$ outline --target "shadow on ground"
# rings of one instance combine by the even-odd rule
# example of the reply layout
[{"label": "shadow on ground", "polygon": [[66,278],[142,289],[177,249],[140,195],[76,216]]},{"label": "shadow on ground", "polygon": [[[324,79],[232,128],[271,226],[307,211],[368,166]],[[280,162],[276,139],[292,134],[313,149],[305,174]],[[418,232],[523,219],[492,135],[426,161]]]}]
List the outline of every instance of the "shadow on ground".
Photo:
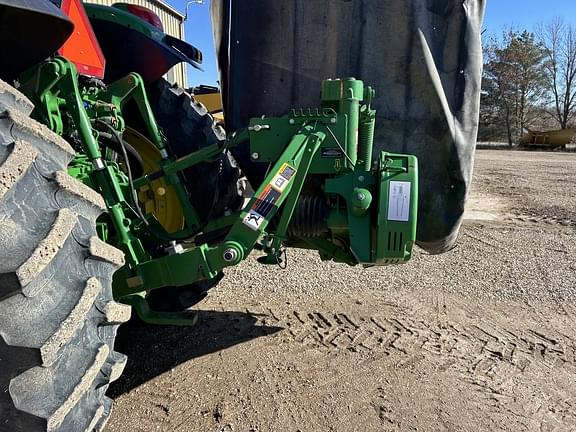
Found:
[{"label": "shadow on ground", "polygon": [[132,320],[128,323],[120,327],[114,349],[128,356],[128,363],[121,378],[110,386],[108,393],[110,397],[115,398],[184,362],[204,355],[219,351],[250,340],[273,334],[281,330],[281,327],[258,325],[257,315],[240,312],[199,311],[199,323],[193,327],[167,326],[154,326],[145,324],[137,320]]}]

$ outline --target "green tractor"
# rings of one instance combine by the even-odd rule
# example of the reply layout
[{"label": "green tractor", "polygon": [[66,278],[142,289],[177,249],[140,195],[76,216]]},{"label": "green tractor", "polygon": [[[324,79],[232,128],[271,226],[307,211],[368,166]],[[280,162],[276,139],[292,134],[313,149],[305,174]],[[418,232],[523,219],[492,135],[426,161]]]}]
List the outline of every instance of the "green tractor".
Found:
[{"label": "green tractor", "polygon": [[[404,263],[410,259],[416,236],[418,173],[416,156],[372,151],[375,125],[374,90],[355,78],[325,79],[317,90],[321,101],[316,107],[296,107],[280,116],[252,118],[244,128],[225,133],[201,104],[181,88],[171,85],[161,77],[178,61],[198,66],[203,59],[198,49],[163,33],[155,15],[144,8],[120,4],[110,7],[80,3],[75,0],[0,0],[0,339],[0,431],[102,431],[113,403],[105,394],[109,383],[120,376],[127,357],[113,350],[117,326],[130,318],[132,308],[145,323],[193,325],[197,317],[190,309],[222,278],[224,268],[237,265],[257,250],[262,265],[283,265],[287,246],[317,250],[322,259],[363,266]],[[265,175],[246,197],[239,170],[231,154],[238,149],[249,155],[241,170],[257,169]]]}]

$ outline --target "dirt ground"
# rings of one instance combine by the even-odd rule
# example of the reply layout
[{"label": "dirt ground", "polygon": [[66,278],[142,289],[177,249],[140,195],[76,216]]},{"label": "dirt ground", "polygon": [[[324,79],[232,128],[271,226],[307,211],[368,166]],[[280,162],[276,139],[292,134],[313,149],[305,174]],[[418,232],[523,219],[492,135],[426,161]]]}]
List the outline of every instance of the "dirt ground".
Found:
[{"label": "dirt ground", "polygon": [[442,256],[429,256],[420,250],[408,265],[365,270],[321,262],[313,252],[288,251],[288,269],[261,266],[252,259],[227,272],[227,277],[199,307],[202,321],[196,328],[150,327],[131,323],[122,328],[117,347],[130,357],[124,376],[110,389],[116,405],[107,432],[160,431],[303,431],[568,431],[576,429],[576,154],[492,151],[477,151],[474,185],[458,247]]}]

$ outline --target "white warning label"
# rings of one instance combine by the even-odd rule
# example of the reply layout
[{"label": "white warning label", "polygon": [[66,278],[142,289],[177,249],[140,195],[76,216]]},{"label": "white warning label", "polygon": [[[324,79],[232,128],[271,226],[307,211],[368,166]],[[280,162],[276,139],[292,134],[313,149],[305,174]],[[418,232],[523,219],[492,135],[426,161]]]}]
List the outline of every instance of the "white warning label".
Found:
[{"label": "white warning label", "polygon": [[254,230],[258,230],[260,226],[263,222],[265,218],[254,210],[250,210],[243,220],[243,223]]},{"label": "white warning label", "polygon": [[410,206],[411,182],[397,181],[391,181],[389,187],[388,210],[387,219],[393,221],[401,221],[406,222],[409,220]]}]

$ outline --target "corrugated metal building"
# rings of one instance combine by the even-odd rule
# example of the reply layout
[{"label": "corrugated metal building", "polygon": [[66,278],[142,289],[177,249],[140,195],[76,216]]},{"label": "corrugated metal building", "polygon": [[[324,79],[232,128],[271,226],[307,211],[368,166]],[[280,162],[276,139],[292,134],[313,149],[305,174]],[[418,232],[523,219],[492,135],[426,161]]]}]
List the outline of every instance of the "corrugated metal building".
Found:
[{"label": "corrugated metal building", "polygon": [[[180,39],[184,40],[184,16],[179,12],[168,4],[161,0],[87,0],[86,3],[91,3],[109,6],[120,1],[124,3],[134,4],[148,8],[158,15],[163,25],[165,33]],[[186,75],[186,64],[178,64],[169,71],[166,77],[171,83],[177,83],[182,87],[186,88],[187,84]]]}]

